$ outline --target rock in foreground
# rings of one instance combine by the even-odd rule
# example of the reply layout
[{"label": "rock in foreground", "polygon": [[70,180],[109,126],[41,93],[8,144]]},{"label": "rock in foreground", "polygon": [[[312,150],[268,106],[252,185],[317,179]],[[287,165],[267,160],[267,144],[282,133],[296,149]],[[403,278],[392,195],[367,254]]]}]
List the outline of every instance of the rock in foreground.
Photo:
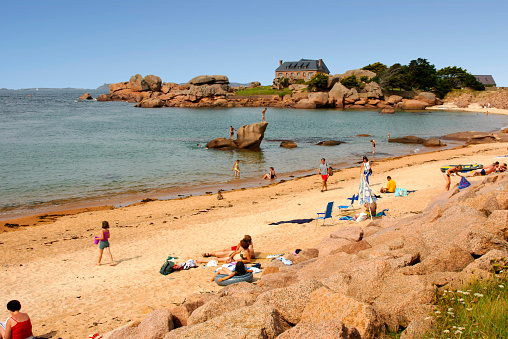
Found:
[{"label": "rock in foreground", "polygon": [[230,148],[253,149],[259,149],[261,142],[264,137],[264,133],[269,123],[263,122],[253,124],[241,126],[238,130],[236,140],[227,139],[223,138],[214,139],[207,143],[206,147],[219,149],[224,148]]}]

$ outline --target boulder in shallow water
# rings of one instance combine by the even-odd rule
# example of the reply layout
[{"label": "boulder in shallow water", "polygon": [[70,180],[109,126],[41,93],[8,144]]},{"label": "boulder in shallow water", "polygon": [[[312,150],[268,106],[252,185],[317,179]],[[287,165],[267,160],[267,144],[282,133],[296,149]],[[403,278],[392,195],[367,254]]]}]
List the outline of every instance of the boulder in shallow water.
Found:
[{"label": "boulder in shallow water", "polygon": [[245,125],[240,127],[237,132],[237,139],[234,141],[238,148],[244,148],[255,149],[259,148],[260,144],[264,137],[264,133],[269,123],[264,122],[255,123],[250,125]]},{"label": "boulder in shallow water", "polygon": [[303,99],[299,101],[294,105],[294,108],[299,109],[314,109],[316,108],[316,104],[312,102],[308,99]]},{"label": "boulder in shallow water", "polygon": [[380,112],[383,114],[393,114],[395,113],[395,109],[392,107],[386,107]]},{"label": "boulder in shallow water", "polygon": [[330,146],[334,146],[339,145],[343,143],[345,143],[344,142],[336,140],[328,140],[326,141],[322,141],[316,144],[317,145]]},{"label": "boulder in shallow water", "polygon": [[282,141],[280,145],[280,147],[289,148],[296,148],[297,146],[297,145],[294,141],[286,140],[287,141]]},{"label": "boulder in shallow water", "polygon": [[427,147],[435,147],[446,146],[446,143],[442,142],[440,139],[436,138],[430,138],[424,142],[423,145]]},{"label": "boulder in shallow water", "polygon": [[422,138],[414,136],[405,136],[403,137],[395,138],[391,138],[387,141],[392,142],[399,143],[418,144],[423,144],[426,140]]},{"label": "boulder in shallow water", "polygon": [[421,101],[417,100],[403,100],[403,102],[401,108],[405,110],[423,110],[430,105],[426,102]]},{"label": "boulder in shallow water", "polygon": [[235,144],[234,140],[223,138],[216,138],[218,139],[214,139],[207,143],[206,146],[208,148],[237,148],[236,144]]},{"label": "boulder in shallow water", "polygon": [[135,107],[148,108],[156,108],[163,107],[165,102],[158,98],[147,98],[149,99],[145,99],[135,105]]},{"label": "boulder in shallow water", "polygon": [[91,93],[86,93],[82,95],[79,98],[79,99],[84,100],[93,100],[93,97],[89,94]]}]

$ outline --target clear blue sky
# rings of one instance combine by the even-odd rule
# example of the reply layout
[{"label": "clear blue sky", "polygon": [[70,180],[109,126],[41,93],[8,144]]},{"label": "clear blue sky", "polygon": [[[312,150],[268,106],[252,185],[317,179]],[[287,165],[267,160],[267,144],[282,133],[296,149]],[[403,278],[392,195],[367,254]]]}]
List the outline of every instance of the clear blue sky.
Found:
[{"label": "clear blue sky", "polygon": [[260,81],[264,85],[271,84],[279,60],[292,61],[304,58],[324,60],[333,75],[379,61],[389,66],[395,63],[408,64],[412,59],[425,58],[438,69],[447,66],[460,66],[475,74],[492,74],[498,86],[508,86],[508,26],[507,22],[508,2],[503,0],[472,1],[468,0],[340,1],[199,1],[107,1],[11,1],[1,2],[0,88],[55,87],[95,88],[105,83],[128,81],[133,74],[155,74],[167,82],[183,83],[198,75],[209,74],[226,74],[232,82]]}]

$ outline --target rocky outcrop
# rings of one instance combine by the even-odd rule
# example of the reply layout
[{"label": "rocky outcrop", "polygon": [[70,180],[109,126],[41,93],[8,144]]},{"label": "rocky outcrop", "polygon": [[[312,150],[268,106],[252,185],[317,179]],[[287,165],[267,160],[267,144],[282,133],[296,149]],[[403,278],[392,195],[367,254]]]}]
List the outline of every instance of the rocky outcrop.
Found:
[{"label": "rocky outcrop", "polygon": [[147,98],[149,99],[144,99],[140,102],[135,105],[135,107],[148,108],[157,108],[162,107],[164,106],[164,102],[161,99],[157,98]]},{"label": "rocky outcrop", "polygon": [[93,98],[90,93],[86,93],[82,95],[78,98],[81,100],[93,100]]},{"label": "rocky outcrop", "polygon": [[423,144],[426,140],[422,138],[414,136],[405,136],[403,137],[395,138],[391,138],[387,141],[394,143],[398,143],[417,144]]},{"label": "rocky outcrop", "polygon": [[297,146],[297,144],[293,141],[288,140],[286,141],[282,141],[280,145],[280,147],[289,148],[296,148]]},{"label": "rocky outcrop", "polygon": [[339,145],[343,143],[345,143],[344,142],[337,140],[325,140],[327,141],[322,141],[316,144],[316,145],[329,146],[334,146]]},{"label": "rocky outcrop", "polygon": [[316,108],[316,104],[312,102],[308,99],[303,99],[299,101],[294,105],[294,108],[301,109],[314,109]]},{"label": "rocky outcrop", "polygon": [[417,100],[409,100],[403,99],[402,103],[401,108],[405,110],[423,110],[430,105],[426,102],[421,101]]},{"label": "rocky outcrop", "polygon": [[328,93],[322,92],[316,92],[314,93],[310,93],[308,97],[309,102],[313,103],[315,106],[316,107],[322,107],[328,104],[329,97]]},{"label": "rocky outcrop", "polygon": [[189,85],[196,85],[198,86],[208,84],[208,85],[213,84],[229,84],[229,80],[227,76],[221,75],[202,75],[191,79],[188,82]]},{"label": "rocky outcrop", "polygon": [[[221,338],[230,337],[261,338],[382,338],[388,330],[394,332],[406,327],[402,338],[419,338],[434,325],[429,318],[438,288],[455,288],[475,277],[488,278],[497,264],[508,264],[508,173],[471,181],[472,187],[459,191],[456,187],[435,197],[421,213],[410,217],[384,218],[340,228],[323,239],[318,249],[305,249],[297,254],[286,255],[294,264],[288,267],[277,260],[268,263],[257,285],[242,283],[229,286],[217,292],[188,297],[184,304],[169,310],[158,310],[149,315],[141,324],[126,326],[107,334],[104,338]],[[173,330],[174,324],[188,325]]]},{"label": "rocky outcrop", "polygon": [[442,142],[440,139],[436,138],[430,138],[423,142],[423,146],[430,147],[437,147],[446,146],[446,143]]},{"label": "rocky outcrop", "polygon": [[209,148],[224,149],[229,148],[254,149],[258,149],[264,137],[264,133],[269,123],[263,122],[253,124],[241,126],[237,132],[237,139],[235,140],[228,139],[222,138],[215,139],[207,143],[206,147]]}]

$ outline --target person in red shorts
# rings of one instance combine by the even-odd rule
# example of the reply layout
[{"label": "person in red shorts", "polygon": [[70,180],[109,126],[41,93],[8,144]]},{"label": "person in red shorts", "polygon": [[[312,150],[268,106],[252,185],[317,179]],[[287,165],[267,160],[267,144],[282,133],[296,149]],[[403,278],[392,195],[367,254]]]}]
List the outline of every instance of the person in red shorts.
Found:
[{"label": "person in red shorts", "polygon": [[322,185],[321,192],[327,191],[327,187],[328,171],[329,165],[325,162],[325,158],[321,158],[321,163],[318,170],[318,175],[320,175],[322,180]]}]

